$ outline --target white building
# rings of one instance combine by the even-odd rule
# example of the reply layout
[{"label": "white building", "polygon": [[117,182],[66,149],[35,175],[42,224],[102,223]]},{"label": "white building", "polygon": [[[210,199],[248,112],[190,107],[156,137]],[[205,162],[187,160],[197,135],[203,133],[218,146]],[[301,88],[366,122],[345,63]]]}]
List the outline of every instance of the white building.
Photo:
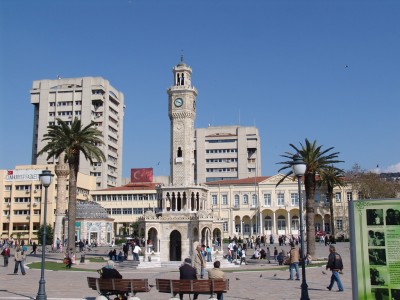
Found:
[{"label": "white building", "polygon": [[103,134],[104,144],[101,148],[106,157],[106,162],[96,162],[91,165],[82,154],[80,162],[80,173],[97,177],[96,188],[104,188],[122,185],[122,164],[123,127],[124,107],[124,95],[113,87],[108,81],[100,77],[84,77],[82,78],[71,78],[51,80],[42,80],[34,81],[30,92],[31,96],[31,102],[34,106],[33,140],[32,147],[32,164],[55,164],[54,158],[48,161],[46,154],[37,158],[37,153],[46,145],[42,140],[47,131],[47,126],[55,124],[58,117],[70,125],[75,117],[81,119],[84,126],[94,122],[96,126]]},{"label": "white building", "polygon": [[261,166],[260,143],[260,139],[257,127],[225,126],[211,126],[207,128],[199,128],[195,130],[196,167],[195,174],[196,176],[195,181],[198,183],[212,182],[218,180],[231,180],[252,177],[262,174]]}]

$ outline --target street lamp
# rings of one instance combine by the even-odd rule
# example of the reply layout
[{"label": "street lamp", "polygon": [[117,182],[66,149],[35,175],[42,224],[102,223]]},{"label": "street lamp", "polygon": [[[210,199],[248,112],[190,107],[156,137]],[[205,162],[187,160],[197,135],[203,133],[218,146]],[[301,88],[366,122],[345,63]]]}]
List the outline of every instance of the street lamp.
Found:
[{"label": "street lamp", "polygon": [[309,300],[308,290],[308,286],[306,282],[305,262],[304,247],[304,237],[303,214],[303,207],[301,193],[301,177],[305,174],[306,170],[306,165],[302,158],[299,154],[293,155],[293,161],[292,166],[294,175],[298,178],[298,196],[299,200],[300,220],[300,227],[301,249],[300,255],[301,257],[302,276],[301,293],[301,300]]},{"label": "street lamp", "polygon": [[45,264],[46,237],[46,226],[47,206],[48,188],[50,185],[52,180],[53,174],[48,170],[43,170],[41,174],[39,174],[39,176],[41,183],[44,187],[45,189],[44,210],[43,225],[42,248],[41,276],[39,282],[39,287],[38,292],[36,298],[36,300],[46,300],[47,298],[45,290],[44,268]]}]

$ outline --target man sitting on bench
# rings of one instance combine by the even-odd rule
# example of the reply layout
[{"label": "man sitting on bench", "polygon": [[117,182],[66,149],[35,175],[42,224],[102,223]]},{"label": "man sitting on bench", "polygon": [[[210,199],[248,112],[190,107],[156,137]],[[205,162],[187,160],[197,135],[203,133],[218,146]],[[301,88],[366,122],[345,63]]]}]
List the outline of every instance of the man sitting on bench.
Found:
[{"label": "man sitting on bench", "polygon": [[[191,266],[192,260],[189,258],[185,258],[184,263],[179,269],[180,273],[180,280],[184,279],[195,280],[197,279],[196,270],[195,268]],[[194,294],[194,300],[198,299],[198,294]],[[181,292],[179,295],[181,300],[183,299],[183,295]]]},{"label": "man sitting on bench", "polygon": [[105,266],[99,270],[98,271],[98,272],[101,276],[102,279],[122,279],[122,275],[115,269],[114,268],[114,262],[111,260],[109,260]]}]

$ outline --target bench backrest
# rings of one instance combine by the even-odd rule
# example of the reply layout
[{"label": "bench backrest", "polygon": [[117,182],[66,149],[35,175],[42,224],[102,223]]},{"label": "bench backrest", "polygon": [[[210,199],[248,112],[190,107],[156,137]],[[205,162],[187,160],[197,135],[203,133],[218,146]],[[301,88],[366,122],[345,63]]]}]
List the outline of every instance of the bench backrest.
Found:
[{"label": "bench backrest", "polygon": [[88,285],[91,288],[98,291],[100,293],[106,291],[121,291],[134,293],[141,292],[148,292],[149,290],[148,283],[148,279],[105,279],[99,278],[87,277]]},{"label": "bench backrest", "polygon": [[229,288],[229,279],[220,279],[198,280],[182,280],[160,279],[156,279],[156,284],[158,292],[171,293],[180,293],[178,292],[187,293],[194,293],[192,292],[201,293],[215,293],[226,292]]}]

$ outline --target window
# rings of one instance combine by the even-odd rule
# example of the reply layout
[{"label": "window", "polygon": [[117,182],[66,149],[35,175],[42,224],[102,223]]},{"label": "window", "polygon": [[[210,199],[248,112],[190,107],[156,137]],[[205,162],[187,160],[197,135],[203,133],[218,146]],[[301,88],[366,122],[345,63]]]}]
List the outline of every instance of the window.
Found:
[{"label": "window", "polygon": [[299,206],[299,202],[298,193],[291,193],[291,206]]},{"label": "window", "polygon": [[257,206],[257,196],[258,195],[254,194],[252,196],[252,206],[255,207]]},{"label": "window", "polygon": [[277,196],[278,206],[284,206],[285,202],[284,204],[284,194],[282,193],[278,193]]},{"label": "window", "polygon": [[234,207],[239,207],[239,195],[235,195],[234,198]]},{"label": "window", "polygon": [[248,195],[247,194],[243,196],[243,204],[248,204]]},{"label": "window", "polygon": [[236,232],[240,233],[241,232],[241,228],[240,224],[235,224],[235,228]]},{"label": "window", "polygon": [[132,208],[123,208],[123,214],[126,215],[131,215],[132,213]]},{"label": "window", "polygon": [[348,192],[346,193],[347,197],[347,201],[352,201],[353,199],[353,197],[352,192]]},{"label": "window", "polygon": [[319,223],[315,223],[315,231],[320,231],[321,228],[321,224]]},{"label": "window", "polygon": [[250,232],[250,225],[248,224],[244,224],[244,233],[245,233],[249,234]]},{"label": "window", "polygon": [[224,232],[228,232],[228,222],[224,222],[223,225],[223,230]]},{"label": "window", "polygon": [[299,230],[300,228],[299,221],[299,217],[297,216],[293,216],[292,219],[292,225],[291,223],[292,230]]},{"label": "window", "polygon": [[336,229],[339,230],[343,230],[343,223],[342,219],[337,219],[336,222]]},{"label": "window", "polygon": [[212,205],[217,205],[218,203],[217,199],[217,195],[212,195]]},{"label": "window", "polygon": [[341,193],[340,192],[336,192],[335,195],[336,202],[341,202]]},{"label": "window", "polygon": [[264,194],[264,205],[267,206],[271,206],[271,194]]},{"label": "window", "polygon": [[6,185],[5,187],[5,191],[11,191],[11,185]]},{"label": "window", "polygon": [[270,216],[266,216],[265,219],[265,230],[272,230],[272,218]]},{"label": "window", "polygon": [[121,208],[112,208],[112,214],[115,215],[121,215]]},{"label": "window", "polygon": [[228,203],[228,195],[222,195],[222,203],[223,205],[227,205]]},{"label": "window", "polygon": [[138,215],[143,214],[143,209],[141,208],[133,208],[133,214],[140,214]]},{"label": "window", "polygon": [[281,216],[278,217],[278,230],[285,230],[286,228],[286,222],[285,217],[281,215]]}]

